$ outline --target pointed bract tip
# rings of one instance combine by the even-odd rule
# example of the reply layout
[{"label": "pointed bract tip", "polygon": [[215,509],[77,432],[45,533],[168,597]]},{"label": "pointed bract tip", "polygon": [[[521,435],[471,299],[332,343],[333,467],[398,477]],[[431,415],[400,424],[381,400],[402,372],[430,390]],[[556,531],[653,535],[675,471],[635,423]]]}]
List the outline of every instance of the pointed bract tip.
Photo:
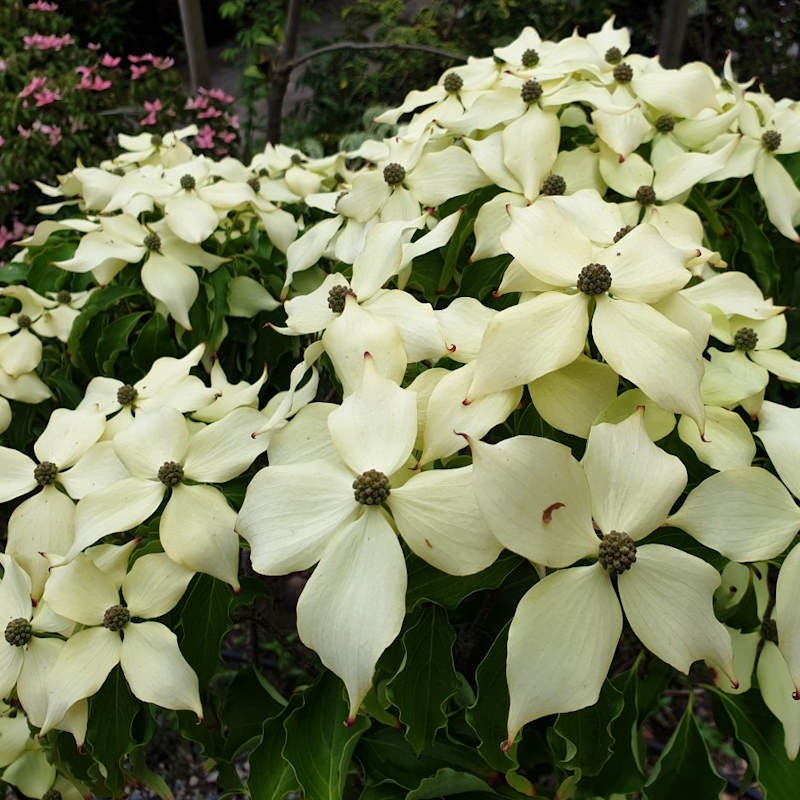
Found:
[{"label": "pointed bract tip", "polygon": [[729,678],[731,685],[734,690],[738,689],[740,685],[739,681],[734,678]]},{"label": "pointed bract tip", "polygon": [[419,460],[418,459],[411,469],[413,471],[417,471],[420,469],[421,465],[421,461]]},{"label": "pointed bract tip", "polygon": [[472,400],[468,398],[464,398],[462,401],[462,405],[464,406],[468,406],[472,404]]},{"label": "pointed bract tip", "polygon": [[198,714],[197,716],[197,720],[196,724],[199,725],[203,724],[204,722],[204,718],[203,716]]},{"label": "pointed bract tip", "polygon": [[471,437],[467,433],[454,430],[453,429],[453,433],[457,436],[464,438],[466,442],[471,444]]},{"label": "pointed bract tip", "polygon": [[700,434],[700,438],[703,443],[710,443],[710,440],[706,438],[705,433],[703,432],[701,433]]},{"label": "pointed bract tip", "polygon": [[618,158],[618,163],[624,163],[626,159],[625,158],[621,153]]},{"label": "pointed bract tip", "polygon": [[363,355],[364,359],[372,359],[372,355],[371,352],[367,351],[364,351]]},{"label": "pointed bract tip", "polygon": [[500,750],[505,753],[509,751],[513,743],[511,738],[509,737],[500,744]]},{"label": "pointed bract tip", "polygon": [[792,699],[796,701],[800,701],[800,690],[797,688],[795,688],[792,693]]},{"label": "pointed bract tip", "polygon": [[267,322],[261,327],[265,328],[269,328],[269,329],[273,328],[273,324],[271,322]]},{"label": "pointed bract tip", "polygon": [[456,344],[448,344],[450,345],[446,345],[446,347],[447,351],[451,353],[456,352],[457,348]]},{"label": "pointed bract tip", "polygon": [[492,296],[492,297],[497,298],[501,297],[502,295],[501,291],[498,289],[491,292]]},{"label": "pointed bract tip", "polygon": [[348,728],[353,726],[355,724],[356,716],[352,714],[347,717],[347,719],[343,722],[344,726]]}]

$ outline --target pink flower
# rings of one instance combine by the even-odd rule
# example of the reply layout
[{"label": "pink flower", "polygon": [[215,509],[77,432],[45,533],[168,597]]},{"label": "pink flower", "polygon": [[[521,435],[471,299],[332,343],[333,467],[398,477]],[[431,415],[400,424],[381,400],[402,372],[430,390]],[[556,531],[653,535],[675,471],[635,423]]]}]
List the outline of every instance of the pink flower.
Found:
[{"label": "pink flower", "polygon": [[174,66],[175,62],[173,57],[153,57],[151,60],[154,68],[162,71],[169,69]]},{"label": "pink flower", "polygon": [[32,131],[18,124],[16,129],[21,138],[26,139],[31,137]]},{"label": "pink flower", "polygon": [[67,46],[74,44],[72,36],[68,33],[60,37],[56,35],[42,35],[34,32],[34,34],[23,36],[23,42],[25,49],[29,49],[33,48],[41,50],[49,50],[53,49],[58,51]]},{"label": "pink flower", "polygon": [[36,0],[36,2],[32,2],[28,4],[27,8],[30,10],[36,10],[46,12],[52,12],[57,11],[58,7],[58,3],[50,3],[45,0]]},{"label": "pink flower", "polygon": [[87,49],[94,51],[96,51],[100,49],[101,48],[101,44],[97,43],[93,43],[91,42],[87,44]]},{"label": "pink flower", "polygon": [[4,225],[0,227],[0,248],[5,247],[8,243],[16,241],[22,238],[29,233],[33,231],[34,226],[26,226],[19,220],[15,219],[10,229]]},{"label": "pink flower", "polygon": [[0,58],[0,73],[6,72],[7,70],[7,62],[2,58]]},{"label": "pink flower", "polygon": [[144,101],[145,110],[149,112],[145,117],[140,120],[140,124],[143,126],[148,126],[155,125],[157,121],[157,115],[158,111],[162,110],[162,105],[159,99],[157,99],[152,102]]},{"label": "pink flower", "polygon": [[5,139],[0,134],[0,147],[2,147],[5,143]]},{"label": "pink flower", "polygon": [[133,80],[136,80],[148,71],[148,67],[146,65],[138,66],[135,64],[131,64],[131,76]]},{"label": "pink flower", "polygon": [[108,68],[113,68],[118,66],[121,60],[121,57],[113,57],[109,54],[105,53],[101,61],[101,66]]},{"label": "pink flower", "polygon": [[234,102],[234,97],[228,94],[221,89],[215,88],[208,90],[199,87],[198,92],[220,102],[228,104]]},{"label": "pink flower", "polygon": [[185,110],[192,110],[203,109],[207,107],[209,102],[208,98],[199,96],[196,98],[188,98],[185,106]]},{"label": "pink flower", "polygon": [[203,149],[211,149],[214,145],[215,131],[206,123],[198,132],[195,137],[195,142],[198,148]]},{"label": "pink flower", "polygon": [[222,111],[212,106],[202,111],[196,116],[200,119],[213,118],[217,118],[222,116]]},{"label": "pink flower", "polygon": [[18,97],[23,98],[28,96],[45,86],[47,80],[46,77],[38,76],[34,76],[28,85],[23,88],[18,95]]},{"label": "pink flower", "polygon": [[233,131],[227,131],[220,134],[220,137],[224,143],[228,144],[232,142],[237,138],[237,134]]},{"label": "pink flower", "polygon": [[36,101],[36,107],[40,107],[48,105],[61,99],[60,91],[56,90],[54,91],[46,88],[34,94],[34,98]]}]

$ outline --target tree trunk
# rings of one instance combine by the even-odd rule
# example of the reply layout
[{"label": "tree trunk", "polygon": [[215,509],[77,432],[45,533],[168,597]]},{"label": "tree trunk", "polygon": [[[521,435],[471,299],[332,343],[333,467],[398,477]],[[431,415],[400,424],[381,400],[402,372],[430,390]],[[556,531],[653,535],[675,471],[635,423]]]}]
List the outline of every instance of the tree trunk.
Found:
[{"label": "tree trunk", "polygon": [[196,92],[199,86],[210,88],[211,81],[207,50],[203,26],[202,8],[199,0],[178,0],[184,38],[188,61],[191,89]]},{"label": "tree trunk", "polygon": [[660,64],[666,68],[675,68],[681,65],[682,60],[681,56],[688,18],[689,0],[665,0],[664,5],[659,47]]},{"label": "tree trunk", "polygon": [[293,66],[291,62],[296,51],[300,17],[301,0],[289,0],[287,10],[287,16],[283,42],[278,51],[273,65],[267,113],[267,140],[272,143],[277,143],[280,139],[282,128],[282,116],[284,100]]}]

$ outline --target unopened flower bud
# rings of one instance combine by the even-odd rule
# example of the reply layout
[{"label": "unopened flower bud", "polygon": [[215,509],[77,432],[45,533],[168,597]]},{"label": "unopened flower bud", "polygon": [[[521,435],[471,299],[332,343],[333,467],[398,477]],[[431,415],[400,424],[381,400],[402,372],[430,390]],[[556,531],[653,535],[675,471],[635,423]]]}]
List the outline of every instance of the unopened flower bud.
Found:
[{"label": "unopened flower bud", "polygon": [[19,329],[31,329],[32,321],[29,315],[23,313],[19,313],[16,318],[16,322]]},{"label": "unopened flower bud", "polygon": [[600,542],[598,559],[602,567],[612,575],[618,575],[630,569],[636,559],[636,545],[630,536],[625,532],[610,531]]},{"label": "unopened flower bud", "polygon": [[667,113],[658,117],[654,123],[657,130],[661,133],[669,133],[675,128],[675,121],[673,117]]},{"label": "unopened flower bud", "polygon": [[152,134],[150,138],[151,144],[156,147],[161,146],[163,142],[161,135],[157,134]]},{"label": "unopened flower bud", "polygon": [[383,473],[374,469],[370,469],[357,476],[353,482],[354,496],[356,501],[361,504],[370,506],[375,505],[379,505],[387,499],[390,493],[390,485],[388,477]]},{"label": "unopened flower bud", "polygon": [[33,635],[30,621],[21,617],[10,620],[5,629],[5,639],[8,644],[12,646],[21,647],[29,643]]},{"label": "unopened flower bud", "polygon": [[345,307],[347,296],[355,297],[355,294],[350,287],[342,285],[337,285],[330,289],[327,302],[331,311],[335,313],[342,313]]},{"label": "unopened flower bud", "polygon": [[57,302],[64,305],[69,304],[72,300],[72,294],[67,290],[63,289],[58,291],[56,298]]},{"label": "unopened flower bud", "polygon": [[655,191],[651,185],[642,185],[636,190],[635,199],[640,205],[651,205],[655,203],[656,199]]},{"label": "unopened flower bud", "polygon": [[138,396],[138,390],[130,384],[125,384],[118,389],[116,397],[118,403],[122,406],[129,406],[133,405]]},{"label": "unopened flower bud", "polygon": [[43,487],[54,483],[58,473],[58,469],[57,465],[49,461],[43,461],[34,467],[34,478],[38,485]]},{"label": "unopened flower bud", "polygon": [[386,183],[390,186],[396,186],[402,183],[406,176],[406,171],[404,167],[396,162],[392,162],[385,166],[383,172],[383,176]]},{"label": "unopened flower bud", "polygon": [[118,632],[127,625],[130,620],[130,613],[128,609],[121,605],[115,605],[108,608],[104,614],[102,625],[113,632]]},{"label": "unopened flower bud", "polygon": [[631,66],[625,62],[621,62],[614,67],[613,74],[614,79],[619,83],[627,83],[631,81],[633,77],[633,70]]},{"label": "unopened flower bud", "polygon": [[555,174],[551,174],[543,182],[541,191],[543,195],[554,196],[565,194],[567,187],[566,182],[562,175]]},{"label": "unopened flower bud", "polygon": [[577,286],[578,290],[589,296],[593,296],[601,294],[605,292],[610,288],[612,280],[611,275],[608,269],[605,265],[597,263],[590,263],[582,268],[577,279]]},{"label": "unopened flower bud", "polygon": [[172,461],[167,461],[159,467],[157,475],[159,481],[169,488],[174,487],[182,481],[184,476],[184,472],[182,466],[176,462]]},{"label": "unopened flower bud", "polygon": [[445,91],[451,94],[454,94],[459,92],[463,86],[463,79],[457,73],[451,72],[445,75],[443,82],[443,87]]},{"label": "unopened flower bud", "polygon": [[751,327],[742,327],[735,332],[733,339],[735,348],[745,352],[754,350],[758,342],[758,335]]},{"label": "unopened flower bud", "polygon": [[526,68],[532,68],[538,65],[540,58],[538,53],[535,49],[529,48],[524,51],[521,58],[522,65]]},{"label": "unopened flower bud", "polygon": [[604,55],[604,59],[608,64],[616,65],[620,63],[622,59],[622,53],[620,49],[616,46],[612,46],[606,50]]},{"label": "unopened flower bud", "polygon": [[181,188],[188,191],[193,190],[196,186],[196,181],[194,177],[190,174],[184,174],[180,179],[180,184]]},{"label": "unopened flower bud", "polygon": [[539,82],[534,79],[530,79],[523,84],[520,91],[520,95],[522,99],[526,104],[530,105],[540,98],[543,93],[543,90]]}]

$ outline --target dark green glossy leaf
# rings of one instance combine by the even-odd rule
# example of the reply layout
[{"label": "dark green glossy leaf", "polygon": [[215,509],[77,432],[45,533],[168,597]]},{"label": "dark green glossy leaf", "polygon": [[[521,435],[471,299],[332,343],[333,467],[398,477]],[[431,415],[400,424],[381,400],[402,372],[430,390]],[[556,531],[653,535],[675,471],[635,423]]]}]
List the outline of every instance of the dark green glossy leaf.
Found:
[{"label": "dark green glossy leaf", "polygon": [[228,687],[221,715],[227,730],[225,751],[224,755],[231,760],[240,755],[247,745],[260,738],[265,721],[279,715],[285,706],[276,696],[276,690],[268,691],[264,684],[265,679],[256,673],[255,668],[249,667],[238,672]]},{"label": "dark green glossy leaf", "polygon": [[759,692],[755,689],[740,695],[729,695],[713,687],[708,687],[729,718],[735,732],[735,736],[745,750],[751,767],[764,792],[765,800],[781,800],[795,797],[800,783],[800,758],[790,762],[785,751],[783,730],[780,723],[765,706]]},{"label": "dark green glossy leaf", "polygon": [[401,722],[406,726],[405,733],[406,738],[418,754],[432,743],[437,731],[446,724],[447,716],[443,707],[460,687],[453,663],[452,648],[457,636],[448,622],[446,613],[439,606],[431,606],[420,610],[418,621],[403,635],[404,657],[403,667],[387,684],[388,698],[399,708]]},{"label": "dark green glossy leaf", "polygon": [[119,317],[104,328],[96,347],[96,356],[102,373],[106,375],[112,375],[114,370],[114,364],[119,354],[129,349],[128,340],[141,318],[145,316],[145,312],[136,312]]},{"label": "dark green glossy leaf", "polygon": [[318,682],[303,693],[303,705],[290,713],[285,722],[286,740],[283,754],[292,766],[306,797],[316,800],[340,800],[354,750],[361,736],[370,726],[369,718],[359,715],[351,726],[344,725],[348,715],[348,706],[341,681],[331,673],[326,672]]},{"label": "dark green glossy leaf", "polygon": [[260,800],[283,800],[286,794],[299,789],[299,783],[288,761],[283,757],[282,752],[286,739],[286,735],[283,725],[283,719],[273,719],[264,726],[263,740],[249,755],[250,770],[247,784],[251,797]]},{"label": "dark green glossy leaf", "polygon": [[131,351],[133,361],[143,375],[148,372],[154,360],[163,356],[175,356],[177,352],[168,321],[160,314],[154,313],[141,330]]},{"label": "dark green glossy leaf", "polygon": [[678,797],[718,798],[726,783],[714,770],[705,742],[699,730],[690,703],[680,722],[658,760],[648,780],[644,793],[647,800],[673,800]]},{"label": "dark green glossy leaf", "polygon": [[520,558],[512,554],[504,554],[490,566],[474,575],[458,577],[445,574],[410,553],[406,558],[408,573],[408,586],[406,600],[408,610],[412,610],[422,601],[429,601],[447,608],[455,608],[468,596],[481,590],[497,588],[505,579],[521,562]]},{"label": "dark green glossy leaf", "polygon": [[407,794],[407,800],[436,800],[441,797],[445,797],[463,793],[481,792],[481,797],[502,797],[502,795],[496,794],[487,783],[473,774],[454,770],[450,768],[441,768],[436,774],[422,780],[416,788]]}]

